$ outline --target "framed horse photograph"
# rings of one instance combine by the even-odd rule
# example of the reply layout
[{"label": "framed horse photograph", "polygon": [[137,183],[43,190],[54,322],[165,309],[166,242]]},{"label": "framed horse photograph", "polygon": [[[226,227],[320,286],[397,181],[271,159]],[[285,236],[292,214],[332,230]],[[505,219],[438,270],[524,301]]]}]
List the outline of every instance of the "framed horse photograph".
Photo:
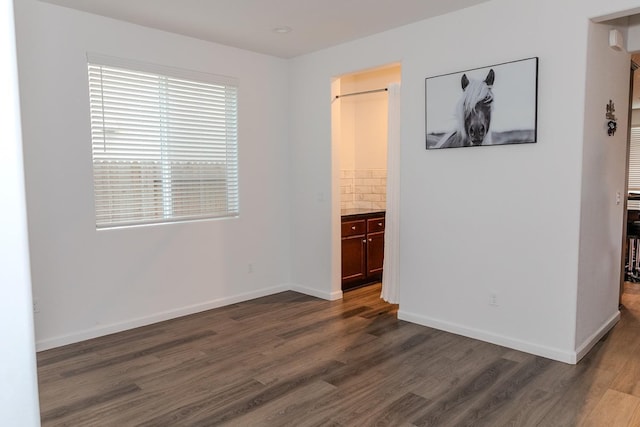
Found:
[{"label": "framed horse photograph", "polygon": [[532,143],[536,143],[537,133],[537,85],[538,57],[526,59],[426,78],[425,83],[426,117],[426,149],[430,149]]}]

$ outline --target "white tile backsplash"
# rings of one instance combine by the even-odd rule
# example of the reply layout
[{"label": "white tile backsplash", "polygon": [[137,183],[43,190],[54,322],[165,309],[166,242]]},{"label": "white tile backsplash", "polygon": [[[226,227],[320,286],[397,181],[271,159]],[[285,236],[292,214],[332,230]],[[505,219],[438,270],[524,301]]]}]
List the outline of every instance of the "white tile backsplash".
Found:
[{"label": "white tile backsplash", "polygon": [[386,205],[386,170],[382,169],[360,169],[356,170],[340,170],[341,209],[385,209]]}]

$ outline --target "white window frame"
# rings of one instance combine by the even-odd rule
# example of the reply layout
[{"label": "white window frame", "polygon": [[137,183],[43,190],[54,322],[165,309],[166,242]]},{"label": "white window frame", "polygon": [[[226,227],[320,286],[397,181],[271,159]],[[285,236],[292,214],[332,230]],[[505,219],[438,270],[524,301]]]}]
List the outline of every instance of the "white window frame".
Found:
[{"label": "white window frame", "polygon": [[216,218],[238,217],[239,213],[238,140],[237,112],[238,84],[236,79],[97,54],[87,53],[96,225],[97,229]]}]

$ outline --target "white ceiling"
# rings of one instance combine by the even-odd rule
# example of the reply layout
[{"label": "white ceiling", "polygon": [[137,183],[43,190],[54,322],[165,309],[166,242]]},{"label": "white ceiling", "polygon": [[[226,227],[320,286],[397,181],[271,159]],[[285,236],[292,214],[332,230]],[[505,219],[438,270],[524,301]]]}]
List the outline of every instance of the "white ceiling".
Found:
[{"label": "white ceiling", "polygon": [[[142,25],[266,54],[288,58],[311,52],[414,22],[478,4],[490,0],[42,0],[47,2]],[[290,27],[292,31],[285,34],[275,33],[272,29],[283,26]]]}]

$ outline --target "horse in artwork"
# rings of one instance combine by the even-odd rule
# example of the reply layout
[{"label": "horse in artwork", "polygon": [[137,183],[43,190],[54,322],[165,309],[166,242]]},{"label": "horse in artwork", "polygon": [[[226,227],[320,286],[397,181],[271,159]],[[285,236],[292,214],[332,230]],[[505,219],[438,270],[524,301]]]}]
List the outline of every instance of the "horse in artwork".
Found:
[{"label": "horse in artwork", "polygon": [[445,134],[437,144],[435,148],[446,148],[485,145],[491,145],[491,116],[493,108],[493,97],[492,88],[495,78],[495,72],[491,69],[483,81],[473,79],[471,80],[464,73],[461,79],[461,84],[463,92],[456,106],[455,112],[456,120],[456,129],[452,132]]}]

